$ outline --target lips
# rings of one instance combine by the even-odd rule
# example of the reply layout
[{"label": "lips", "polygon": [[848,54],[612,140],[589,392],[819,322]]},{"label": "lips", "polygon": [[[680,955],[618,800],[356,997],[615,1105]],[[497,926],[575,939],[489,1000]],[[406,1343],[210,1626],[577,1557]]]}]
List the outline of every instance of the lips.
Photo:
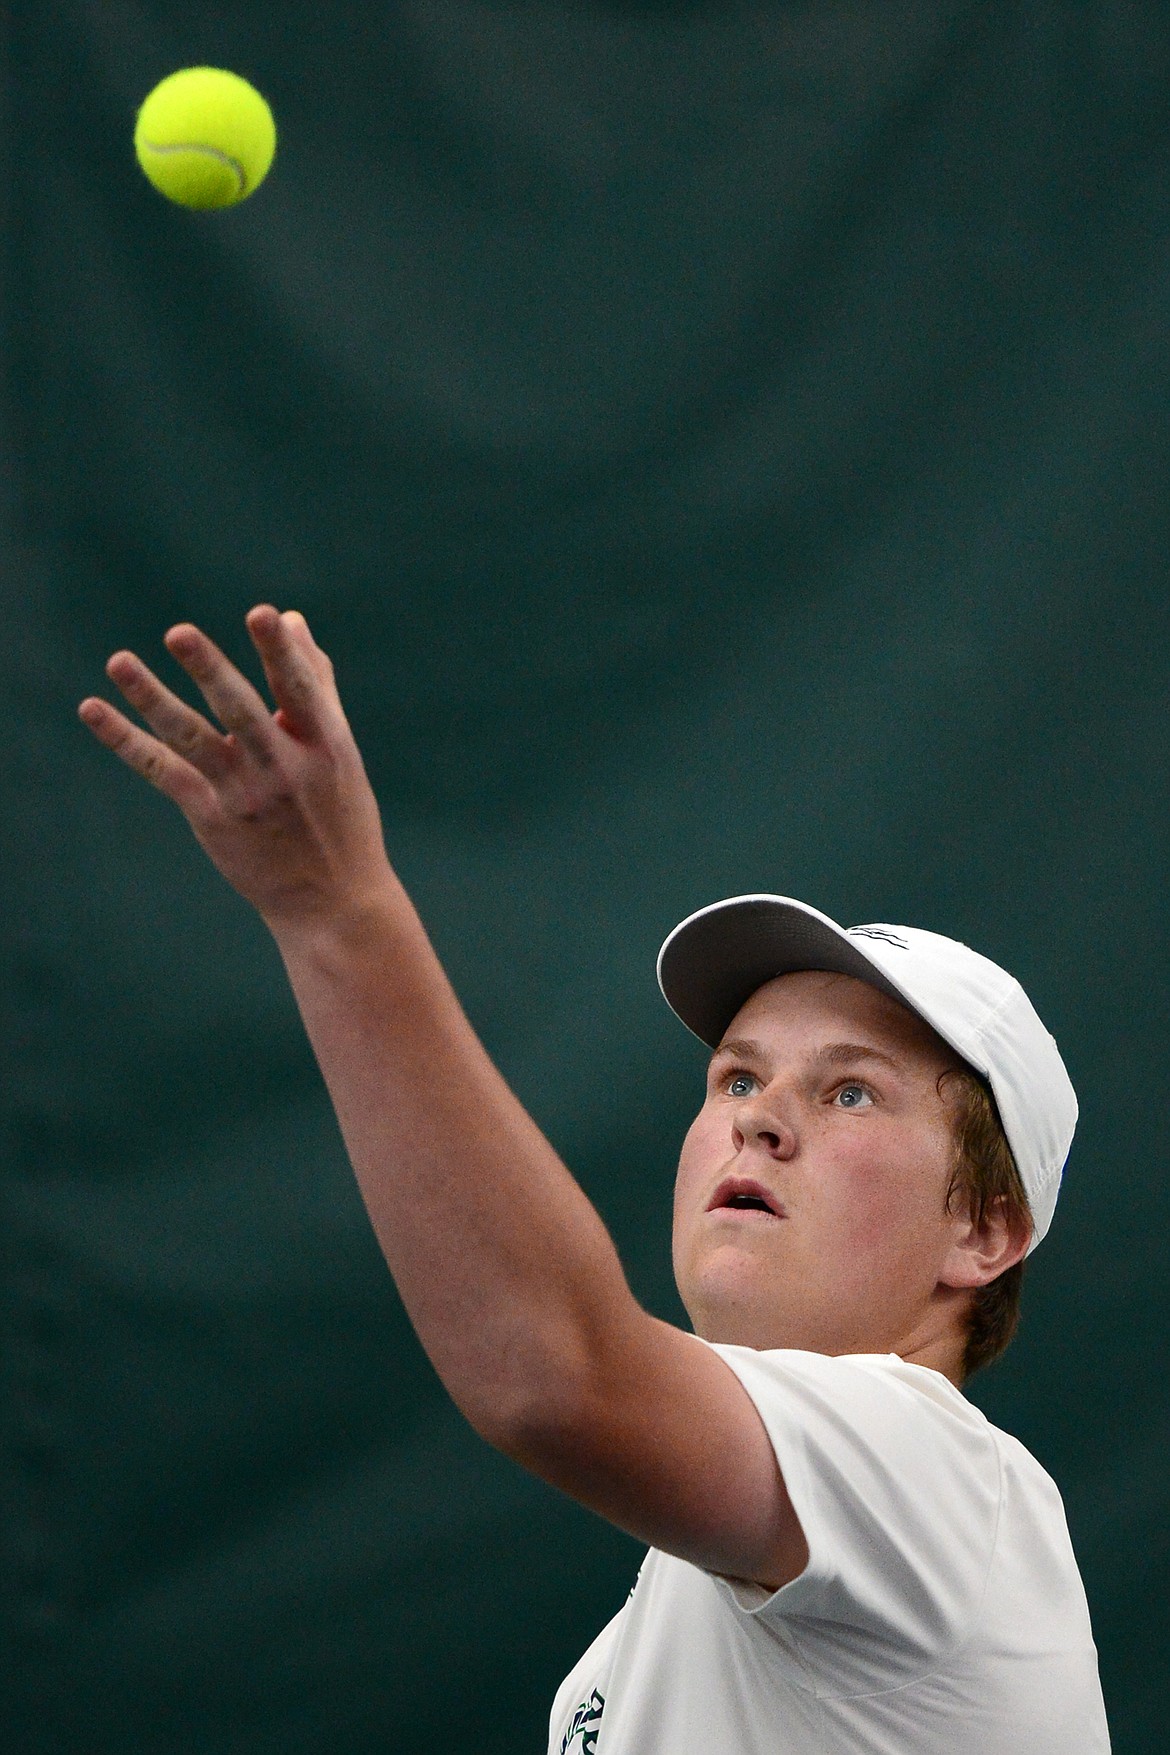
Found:
[{"label": "lips", "polygon": [[755,1179],[741,1176],[731,1176],[724,1179],[717,1188],[706,1210],[728,1209],[733,1211],[756,1212],[782,1218],[786,1216],[783,1206],[772,1192],[763,1184]]}]

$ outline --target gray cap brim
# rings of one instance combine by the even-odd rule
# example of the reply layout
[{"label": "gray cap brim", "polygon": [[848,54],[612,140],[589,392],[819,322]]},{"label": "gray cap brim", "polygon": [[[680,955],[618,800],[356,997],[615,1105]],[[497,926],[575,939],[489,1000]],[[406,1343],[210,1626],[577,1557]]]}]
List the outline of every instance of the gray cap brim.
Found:
[{"label": "gray cap brim", "polygon": [[680,922],[662,945],[657,962],[658,981],[666,1002],[689,1030],[711,1048],[717,1047],[732,1019],[755,990],[772,978],[795,971],[824,970],[863,979],[912,1011],[905,996],[837,925],[815,910],[794,901],[761,895],[733,898],[703,908]]}]

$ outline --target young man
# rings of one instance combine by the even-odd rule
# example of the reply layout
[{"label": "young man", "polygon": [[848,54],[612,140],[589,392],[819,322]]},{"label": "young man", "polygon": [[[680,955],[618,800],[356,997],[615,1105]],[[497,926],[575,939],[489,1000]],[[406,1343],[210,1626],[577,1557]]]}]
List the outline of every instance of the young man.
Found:
[{"label": "young man", "polygon": [[[129,652],[115,653],[106,670],[156,736],[91,696],[78,709],[99,739],[180,806],[205,852],[273,932],[331,1097],[372,1223],[418,1336],[458,1407],[488,1442],[651,1546],[629,1600],[562,1684],[551,1712],[550,1755],[756,1755],[786,1749],[980,1755],[1101,1755],[1109,1746],[1087,1606],[1056,1486],[1018,1441],[992,1427],[960,1392],[971,1300],[1036,1246],[1050,1224],[1077,1108],[1059,1053],[1016,981],[965,946],[916,928],[842,928],[806,905],[781,897],[735,897],[683,920],[661,948],[658,979],[673,1010],[715,1053],[705,1100],[683,1144],[676,1188],[673,1260],[693,1335],[651,1317],[636,1304],[598,1214],[497,1072],[467,1021],[386,854],[378,810],[324,654],[299,615],[262,604],[246,618],[279,710],[275,714],[212,642],[187,622],[165,637],[228,733],[185,705]],[[1026,1211],[997,1200],[980,1213],[946,1204],[955,1153],[950,1074],[977,1073],[991,1090],[1026,1198]]]}]

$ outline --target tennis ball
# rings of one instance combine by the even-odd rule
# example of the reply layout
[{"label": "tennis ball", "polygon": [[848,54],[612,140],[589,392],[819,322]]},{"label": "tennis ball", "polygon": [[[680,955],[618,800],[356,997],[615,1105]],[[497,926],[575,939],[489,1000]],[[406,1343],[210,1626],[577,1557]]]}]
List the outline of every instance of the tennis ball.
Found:
[{"label": "tennis ball", "polygon": [[180,70],[163,79],[148,95],[138,113],[134,142],[138,161],[153,186],[174,202],[196,210],[232,206],[251,194],[265,177],[275,155],[276,131],[271,109],[258,91],[243,78],[226,70],[200,66]]}]

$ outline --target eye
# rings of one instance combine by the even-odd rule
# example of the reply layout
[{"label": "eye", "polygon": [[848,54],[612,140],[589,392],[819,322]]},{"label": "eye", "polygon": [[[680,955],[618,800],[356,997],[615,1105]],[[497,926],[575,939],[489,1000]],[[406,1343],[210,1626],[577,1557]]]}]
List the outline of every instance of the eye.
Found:
[{"label": "eye", "polygon": [[874,1097],[868,1086],[855,1081],[850,1081],[839,1088],[837,1095],[841,1098],[843,1107],[850,1108],[856,1108],[861,1106],[856,1094],[859,1093],[869,1098],[871,1106],[874,1101]]},{"label": "eye", "polygon": [[725,1076],[724,1084],[731,1095],[746,1095],[746,1092],[734,1092],[733,1086],[742,1082],[748,1082],[752,1081],[752,1075],[746,1071],[734,1069]]}]

